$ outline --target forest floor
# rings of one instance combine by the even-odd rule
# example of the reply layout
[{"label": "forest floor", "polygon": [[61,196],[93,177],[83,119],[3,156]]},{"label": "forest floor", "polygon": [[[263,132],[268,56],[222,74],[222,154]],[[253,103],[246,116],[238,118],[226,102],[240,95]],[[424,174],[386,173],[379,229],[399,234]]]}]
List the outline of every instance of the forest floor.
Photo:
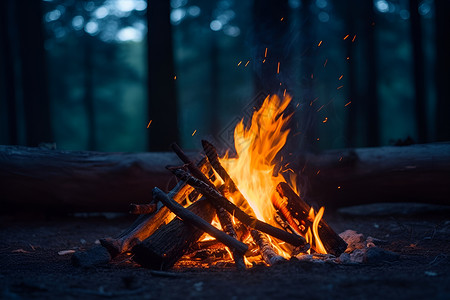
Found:
[{"label": "forest floor", "polygon": [[208,268],[196,268],[176,267],[168,272],[156,273],[138,266],[123,257],[107,265],[86,269],[74,267],[71,263],[71,254],[61,255],[60,251],[89,248],[101,237],[116,236],[134,220],[127,217],[108,219],[101,217],[56,217],[29,215],[13,216],[0,216],[0,299],[74,299],[78,298],[169,299],[213,298],[220,299],[275,299],[283,298],[320,299],[346,299],[350,298],[367,299],[450,299],[450,214],[433,212],[419,215],[352,216],[335,213],[328,217],[329,224],[338,232],[350,229],[384,241],[380,247],[400,254],[399,259],[393,262],[379,262],[375,264],[347,264],[308,262],[293,259],[273,267],[257,266],[243,272],[238,272],[229,267],[212,266]]}]

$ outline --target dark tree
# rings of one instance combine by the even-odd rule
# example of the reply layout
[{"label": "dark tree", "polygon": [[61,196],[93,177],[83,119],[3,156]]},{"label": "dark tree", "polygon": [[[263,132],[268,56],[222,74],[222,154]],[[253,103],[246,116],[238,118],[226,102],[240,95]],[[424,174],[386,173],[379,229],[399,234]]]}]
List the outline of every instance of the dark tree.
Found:
[{"label": "dark tree", "polygon": [[167,150],[171,143],[178,140],[178,118],[175,86],[174,81],[175,74],[174,69],[172,38],[172,30],[170,22],[170,1],[149,0],[147,10],[148,32],[148,103],[149,117],[152,121],[149,131],[149,149],[153,151],[160,151]]},{"label": "dark tree", "polygon": [[449,91],[450,73],[450,37],[449,39],[450,18],[448,14],[450,10],[450,1],[444,0],[435,0],[436,22],[436,71],[435,76],[437,101],[436,110],[436,132],[438,141],[446,141],[450,140],[450,119],[449,115],[450,111],[450,95]]},{"label": "dark tree", "polygon": [[[348,106],[346,134],[347,138],[347,147],[356,147],[357,123],[358,104],[357,97],[358,99],[357,88],[358,83],[357,80],[357,64],[353,60],[356,56],[355,43],[352,42],[353,38],[346,40],[346,56],[352,59],[351,60],[348,65],[347,74],[347,82],[348,98],[350,102],[351,100],[353,104]],[[352,38],[357,34],[357,26],[359,13],[356,6],[354,5],[352,0],[347,0],[343,7],[342,12],[345,23],[347,35],[348,33]]]},{"label": "dark tree", "polygon": [[367,87],[359,100],[363,110],[365,119],[364,128],[366,129],[364,133],[366,137],[366,143],[368,147],[378,146],[380,134],[379,133],[379,106],[377,92],[377,82],[378,76],[376,60],[377,61],[375,30],[376,26],[374,9],[372,1],[361,1],[360,11],[363,22],[363,35],[366,40],[366,46],[364,55],[366,63],[366,75]]},{"label": "dark tree", "polygon": [[44,44],[41,1],[29,0],[22,1],[15,1],[16,8],[15,13],[15,18],[16,24],[9,24],[12,26],[17,26],[20,62],[20,82],[23,99],[26,139],[26,145],[35,146],[42,142],[49,142],[53,141],[50,116],[50,102],[49,102]]},{"label": "dark tree", "polygon": [[7,129],[3,134],[6,137],[1,141],[11,144],[18,144],[18,138],[17,97],[15,87],[16,83],[15,81],[16,75],[14,71],[14,63],[16,59],[14,53],[13,48],[14,46],[12,36],[14,36],[15,30],[15,26],[8,26],[8,24],[13,22],[14,1],[0,1],[0,43],[3,47],[0,47],[0,95],[2,112],[1,117],[3,121],[2,126]]},{"label": "dark tree", "polygon": [[418,141],[421,143],[427,142],[427,136],[428,130],[427,126],[426,113],[425,79],[424,60],[424,55],[422,45],[422,33],[421,18],[418,11],[419,4],[419,0],[410,0],[409,3],[410,9],[411,35],[413,54],[414,76],[415,102],[415,117],[418,135]]}]

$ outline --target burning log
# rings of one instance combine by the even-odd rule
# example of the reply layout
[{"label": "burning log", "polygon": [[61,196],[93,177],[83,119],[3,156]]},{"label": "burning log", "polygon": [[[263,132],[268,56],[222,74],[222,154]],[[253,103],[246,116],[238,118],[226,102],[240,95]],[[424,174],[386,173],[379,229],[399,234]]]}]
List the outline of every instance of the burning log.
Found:
[{"label": "burning log", "polygon": [[[197,178],[208,184],[210,187],[218,192],[216,188],[209,178],[206,177],[205,173],[198,168],[193,163],[180,147],[174,142],[171,146],[174,151],[178,156],[186,165],[192,174]],[[223,207],[219,206],[216,202],[212,202],[216,209],[217,215],[224,231],[230,236],[235,239],[237,239],[237,235],[232,223],[231,219],[227,211]],[[246,270],[243,253],[239,253],[235,248],[231,248],[233,258],[235,262],[236,268],[239,270]]]},{"label": "burning log", "polygon": [[[198,239],[203,235],[203,231],[194,226],[187,224],[179,218],[174,218],[171,222],[162,226],[154,233],[142,242],[133,247],[132,252],[134,254],[133,259],[142,266],[153,269],[159,269],[166,270],[173,266]],[[203,198],[190,205],[187,209],[189,211],[206,222],[211,222],[215,214],[214,208],[210,203]],[[158,193],[155,193],[155,196],[162,197]]]},{"label": "burning log", "polygon": [[207,184],[184,171],[180,169],[175,169],[171,171],[179,178],[196,189],[200,193],[217,203],[224,208],[231,214],[243,223],[250,227],[263,232],[297,247],[302,247],[306,250],[309,249],[309,245],[303,237],[289,233],[257,219],[247,214]]},{"label": "burning log", "polygon": [[[312,228],[313,222],[309,217],[310,206],[293,191],[288,184],[282,182],[277,185],[277,191],[282,199],[273,200],[277,198],[272,198],[273,204],[285,218],[287,221],[298,233],[305,234],[308,227]],[[318,227],[318,232],[324,247],[327,252],[336,256],[338,256],[346,250],[347,245],[343,239],[322,219],[321,220]]]},{"label": "burning log", "polygon": [[270,243],[267,236],[259,231],[255,230],[251,230],[251,234],[254,240],[258,246],[260,250],[261,255],[264,261],[270,266],[275,265],[281,262],[286,261],[286,259],[275,252]]},{"label": "burning log", "polygon": [[[152,214],[142,215],[136,219],[134,223],[117,237],[115,239],[111,238],[100,239],[101,245],[105,247],[113,257],[130,250],[136,245],[154,233],[167,219],[170,214],[170,210],[166,207],[161,207],[161,209]],[[172,198],[176,201],[181,202],[193,189],[181,181],[176,185],[176,187],[169,192],[168,197]]]},{"label": "burning log", "polygon": [[151,204],[130,204],[129,209],[129,213],[131,214],[135,214],[139,215],[152,213],[156,211],[157,209],[157,204],[153,203],[149,203]]},{"label": "burning log", "polygon": [[210,224],[212,222],[207,222],[203,219],[199,217],[194,213],[186,209],[171,199],[163,192],[159,188],[154,188],[153,193],[155,198],[160,201],[174,213],[184,221],[195,226],[205,232],[209,234],[230,248],[235,250],[242,254],[246,252],[248,248],[248,246],[216,228]]},{"label": "burning log", "polygon": [[[239,198],[239,202],[241,207],[245,208],[245,210],[250,212],[250,215],[256,219],[255,213],[230,176],[220,163],[216,148],[212,144],[205,140],[202,140],[202,145],[209,162],[214,169],[219,175],[225,183],[225,186],[229,192],[233,194],[237,194]],[[283,257],[278,255],[274,250],[267,237],[267,236],[256,230],[251,230],[251,235],[255,242],[256,242],[260,249],[261,254],[264,260],[267,264],[272,265],[285,260]]]},{"label": "burning log", "polygon": [[[170,211],[165,207],[161,207],[158,211],[151,214],[140,215],[130,226],[115,238],[106,238],[100,239],[101,246],[96,246],[86,251],[75,252],[72,258],[72,262],[75,266],[88,267],[109,263],[108,262],[112,259],[122,253],[128,252],[133,246],[142,241],[152,234],[160,226],[165,222],[170,213]],[[171,192],[167,195],[178,202],[182,201],[187,194],[194,189],[185,183],[181,181],[171,190]]]}]

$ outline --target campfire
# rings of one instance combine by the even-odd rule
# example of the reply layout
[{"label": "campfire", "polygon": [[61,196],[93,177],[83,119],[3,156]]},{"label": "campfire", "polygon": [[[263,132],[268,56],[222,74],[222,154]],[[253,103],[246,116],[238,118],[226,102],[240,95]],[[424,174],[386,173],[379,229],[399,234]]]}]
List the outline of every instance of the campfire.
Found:
[{"label": "campfire", "polygon": [[179,165],[167,167],[179,180],[177,185],[167,194],[157,187],[153,189],[152,203],[146,204],[130,204],[130,212],[140,215],[131,226],[115,238],[100,239],[102,247],[94,251],[73,255],[74,264],[83,265],[87,261],[106,261],[124,253],[130,253],[133,260],[142,266],[163,271],[172,267],[177,263],[188,266],[200,261],[204,261],[206,265],[218,262],[233,262],[238,270],[260,263],[273,265],[294,257],[300,258],[305,255],[316,257],[337,257],[347,249],[347,243],[323,220],[324,206],[317,211],[303,200],[297,186],[295,174],[278,154],[286,143],[290,130],[286,127],[293,114],[286,115],[285,111],[291,101],[289,94],[282,98],[273,95],[266,98],[260,109],[256,110],[246,127],[243,120],[236,126],[234,132],[235,154],[227,152],[220,158],[215,147],[208,141],[201,141],[205,156],[198,162],[193,162],[177,144],[171,146],[181,161]]}]

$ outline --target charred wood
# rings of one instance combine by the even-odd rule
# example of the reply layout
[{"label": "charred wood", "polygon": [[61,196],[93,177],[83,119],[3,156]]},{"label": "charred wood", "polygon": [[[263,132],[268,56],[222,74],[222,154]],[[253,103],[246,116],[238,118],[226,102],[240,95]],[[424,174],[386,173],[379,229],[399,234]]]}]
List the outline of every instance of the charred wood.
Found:
[{"label": "charred wood", "polygon": [[[148,268],[160,270],[167,270],[173,266],[203,234],[203,231],[192,225],[186,223],[179,218],[174,218],[171,222],[160,227],[156,232],[139,244],[133,247],[132,251],[134,260],[141,265]],[[187,208],[190,212],[201,218],[206,222],[211,222],[215,214],[215,211],[212,205],[204,199],[200,199]]]},{"label": "charred wood", "polygon": [[264,261],[271,266],[287,260],[285,258],[277,254],[271,245],[266,235],[256,230],[251,230],[251,234],[254,240],[258,246],[260,250],[261,255]]},{"label": "charred wood", "polygon": [[[276,207],[294,229],[301,234],[305,234],[308,227],[312,228],[313,222],[309,217],[310,206],[293,191],[287,183],[282,182],[277,185],[277,190],[282,199],[274,198],[272,199],[278,199],[278,201],[273,201],[274,206]],[[318,232],[322,242],[327,252],[336,256],[338,256],[346,250],[347,246],[345,242],[326,222],[323,218],[322,218],[318,226]],[[314,250],[314,245],[312,245],[312,246]]]},{"label": "charred wood", "polygon": [[175,175],[193,187],[199,192],[210,199],[212,201],[214,201],[227,210],[231,214],[243,223],[250,227],[263,232],[297,247],[304,247],[306,251],[309,246],[303,237],[289,233],[257,219],[247,214],[207,184],[184,171],[180,169],[172,170]]},{"label": "charred wood", "polygon": [[[197,179],[201,180],[209,185],[210,187],[218,192],[216,188],[209,178],[199,168],[198,169],[184,152],[178,145],[174,143],[171,146],[174,151],[178,156],[187,166],[189,170]],[[222,227],[226,234],[230,236],[235,239],[237,239],[237,235],[232,223],[231,219],[227,211],[222,207],[213,201],[212,203],[216,209],[217,215]],[[244,260],[244,255],[238,251],[234,248],[231,248],[232,253],[235,263],[237,270],[245,270],[246,268]]]}]

